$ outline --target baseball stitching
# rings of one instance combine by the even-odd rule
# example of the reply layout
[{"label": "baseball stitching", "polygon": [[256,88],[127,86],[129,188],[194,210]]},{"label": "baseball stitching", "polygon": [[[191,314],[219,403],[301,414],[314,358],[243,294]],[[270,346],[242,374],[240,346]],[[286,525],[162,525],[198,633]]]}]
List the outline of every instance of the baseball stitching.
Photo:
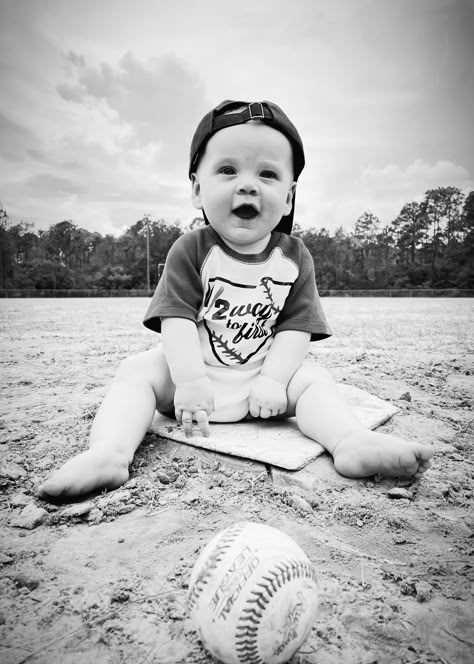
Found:
[{"label": "baseball stitching", "polygon": [[188,599],[188,606],[190,611],[193,609],[213,572],[218,566],[228,550],[245,528],[245,524],[241,523],[227,529],[222,533],[222,537],[216,542],[214,550],[209,555],[203,564],[203,568],[199,573],[193,585],[189,590]]},{"label": "baseball stitching", "polygon": [[316,572],[310,563],[291,559],[287,561],[281,561],[271,568],[257,585],[260,589],[251,591],[253,598],[248,600],[249,607],[243,610],[243,615],[239,619],[236,630],[236,650],[239,661],[243,664],[266,664],[258,652],[258,630],[266,607],[277,591],[286,583],[296,578],[308,579],[316,583]]}]

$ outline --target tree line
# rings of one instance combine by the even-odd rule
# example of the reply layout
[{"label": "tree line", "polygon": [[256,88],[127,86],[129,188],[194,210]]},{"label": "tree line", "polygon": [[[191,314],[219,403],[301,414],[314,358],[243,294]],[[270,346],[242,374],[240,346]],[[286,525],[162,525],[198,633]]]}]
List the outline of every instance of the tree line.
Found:
[{"label": "tree line", "polygon": [[[313,257],[319,290],[410,288],[474,288],[474,190],[465,196],[457,187],[439,187],[426,191],[422,201],[406,203],[394,220],[384,226],[371,211],[365,211],[356,221],[351,232],[339,227],[332,235],[325,227],[304,229],[296,224],[293,233],[302,238]],[[203,223],[199,217],[186,226],[178,222],[169,225],[163,219],[153,220],[147,214],[118,237],[92,232],[79,227],[71,220],[64,220],[52,225],[46,230],[33,231],[32,224],[26,222],[12,223],[5,209],[0,204],[0,287],[4,289],[58,289],[126,290],[154,288],[170,247],[182,233]]]}]

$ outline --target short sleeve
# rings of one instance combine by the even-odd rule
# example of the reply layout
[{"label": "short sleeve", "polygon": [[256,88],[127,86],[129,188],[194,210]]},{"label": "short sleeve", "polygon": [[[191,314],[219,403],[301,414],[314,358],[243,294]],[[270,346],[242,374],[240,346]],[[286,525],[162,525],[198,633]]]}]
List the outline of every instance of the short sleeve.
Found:
[{"label": "short sleeve", "polygon": [[193,233],[189,233],[180,237],[173,245],[168,254],[163,272],[148,309],[143,322],[146,327],[157,332],[161,332],[161,317],[178,317],[196,321],[197,316],[202,299],[202,285],[199,272],[200,268],[197,244]]},{"label": "short sleeve", "polygon": [[321,340],[329,337],[332,333],[325,316],[316,284],[313,259],[307,248],[300,240],[299,267],[299,274],[290,291],[283,308],[277,319],[275,331],[294,330],[309,332],[311,336],[311,341]]}]

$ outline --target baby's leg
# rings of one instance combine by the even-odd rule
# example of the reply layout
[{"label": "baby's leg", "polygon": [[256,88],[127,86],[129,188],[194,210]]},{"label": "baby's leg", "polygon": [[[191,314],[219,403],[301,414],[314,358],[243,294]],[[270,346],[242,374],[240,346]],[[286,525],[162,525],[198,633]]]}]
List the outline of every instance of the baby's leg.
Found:
[{"label": "baby's leg", "polygon": [[116,376],[97,413],[91,428],[89,449],[69,460],[50,477],[37,491],[42,498],[74,497],[101,489],[113,489],[123,484],[128,478],[129,473],[128,468],[136,451],[152,421],[156,408],[166,411],[173,408],[174,385],[171,380],[167,364],[160,347],[127,359],[122,363]]},{"label": "baby's leg", "polygon": [[323,445],[334,458],[335,468],[343,475],[350,477],[365,477],[378,474],[390,477],[420,477],[431,465],[432,450],[425,445],[367,429],[361,425],[350,407],[340,394],[330,373],[311,362],[306,362],[294,375],[288,387],[288,394],[290,415],[295,413],[300,430],[307,436]]}]

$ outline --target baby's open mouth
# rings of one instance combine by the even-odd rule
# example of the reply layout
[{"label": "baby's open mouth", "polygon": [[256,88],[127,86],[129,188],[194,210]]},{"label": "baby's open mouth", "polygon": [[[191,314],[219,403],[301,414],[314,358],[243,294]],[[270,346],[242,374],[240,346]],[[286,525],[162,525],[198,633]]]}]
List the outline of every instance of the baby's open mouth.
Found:
[{"label": "baby's open mouth", "polygon": [[259,213],[257,209],[252,205],[248,204],[244,204],[239,206],[233,210],[233,214],[237,216],[242,219],[252,219],[256,217]]}]

